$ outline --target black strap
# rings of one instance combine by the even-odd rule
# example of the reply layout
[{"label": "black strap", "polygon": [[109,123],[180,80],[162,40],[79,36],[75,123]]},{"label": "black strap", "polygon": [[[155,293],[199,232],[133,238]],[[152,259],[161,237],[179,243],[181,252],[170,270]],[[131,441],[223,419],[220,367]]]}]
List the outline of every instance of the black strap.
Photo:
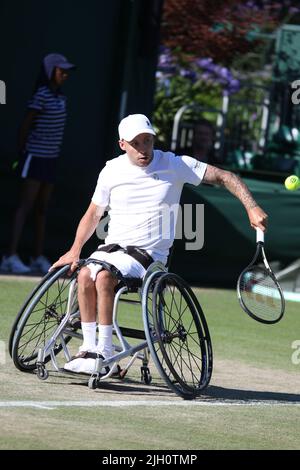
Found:
[{"label": "black strap", "polygon": [[147,269],[154,260],[153,259],[148,253],[147,251],[136,246],[127,246],[125,252],[136,260],[146,269]]},{"label": "black strap", "polygon": [[117,244],[103,244],[105,245],[100,245],[96,251],[102,251],[110,253],[113,252],[123,250],[121,246]]},{"label": "black strap", "polygon": [[97,251],[102,251],[110,253],[118,251],[122,251],[127,254],[134,258],[137,262],[138,261],[146,270],[154,260],[153,259],[146,250],[136,246],[127,246],[126,248],[122,248],[120,245],[116,244],[109,244],[105,245],[105,244],[98,247]]}]

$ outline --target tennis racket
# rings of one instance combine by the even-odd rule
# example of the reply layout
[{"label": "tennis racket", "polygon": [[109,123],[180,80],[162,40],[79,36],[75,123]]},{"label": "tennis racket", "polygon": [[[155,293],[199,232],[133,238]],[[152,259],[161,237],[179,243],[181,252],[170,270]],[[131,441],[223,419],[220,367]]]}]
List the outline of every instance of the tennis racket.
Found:
[{"label": "tennis racket", "polygon": [[237,293],[240,304],[244,311],[251,317],[260,322],[267,324],[272,324],[278,322],[283,316],[285,308],[285,300],[280,286],[274,274],[267,261],[264,249],[264,232],[257,228],[256,239],[257,246],[255,255],[250,264],[243,270],[238,279],[237,286]]}]

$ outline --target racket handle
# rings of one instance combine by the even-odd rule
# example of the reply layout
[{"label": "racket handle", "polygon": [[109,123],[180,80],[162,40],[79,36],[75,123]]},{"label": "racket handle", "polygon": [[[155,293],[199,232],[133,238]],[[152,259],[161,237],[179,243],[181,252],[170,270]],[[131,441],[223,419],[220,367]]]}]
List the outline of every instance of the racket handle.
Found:
[{"label": "racket handle", "polygon": [[257,243],[261,242],[264,243],[264,233],[260,228],[256,228],[256,241]]}]

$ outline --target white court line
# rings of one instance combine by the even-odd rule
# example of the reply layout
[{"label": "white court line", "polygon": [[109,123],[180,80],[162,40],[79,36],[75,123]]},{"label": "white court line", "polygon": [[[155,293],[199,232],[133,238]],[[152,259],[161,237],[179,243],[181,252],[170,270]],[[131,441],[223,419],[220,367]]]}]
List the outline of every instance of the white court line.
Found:
[{"label": "white court line", "polygon": [[146,406],[159,407],[174,406],[178,407],[197,406],[268,406],[300,406],[300,402],[276,401],[248,400],[250,401],[236,400],[232,401],[228,400],[216,400],[206,401],[208,400],[176,401],[148,400],[103,400],[101,401],[0,401],[0,408],[17,408],[26,407],[52,410],[61,407],[127,407]]}]

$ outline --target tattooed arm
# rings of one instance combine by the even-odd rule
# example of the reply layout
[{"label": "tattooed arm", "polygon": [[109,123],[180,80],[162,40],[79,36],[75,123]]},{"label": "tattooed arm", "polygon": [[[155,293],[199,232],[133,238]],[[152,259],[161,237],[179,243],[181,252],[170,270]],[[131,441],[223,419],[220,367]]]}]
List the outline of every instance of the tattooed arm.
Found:
[{"label": "tattooed arm", "polygon": [[241,201],[247,212],[249,218],[250,224],[253,228],[258,228],[265,230],[267,226],[267,214],[259,207],[245,183],[235,174],[231,172],[217,168],[207,164],[207,169],[204,177],[203,182],[224,186],[228,190]]}]

